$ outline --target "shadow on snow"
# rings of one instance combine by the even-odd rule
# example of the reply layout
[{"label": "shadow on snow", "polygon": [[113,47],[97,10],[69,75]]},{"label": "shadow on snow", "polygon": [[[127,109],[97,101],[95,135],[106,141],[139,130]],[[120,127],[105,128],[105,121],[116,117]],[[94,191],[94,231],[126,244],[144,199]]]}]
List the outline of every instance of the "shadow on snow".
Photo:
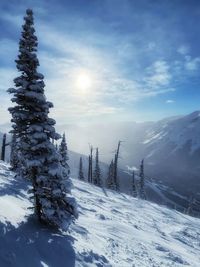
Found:
[{"label": "shadow on snow", "polygon": [[2,223],[0,223],[0,251],[1,267],[38,267],[42,266],[57,267],[55,266],[64,267],[71,267],[75,266],[75,254],[74,250],[72,246],[73,240],[70,236],[61,234],[58,232],[52,231],[52,229],[45,228],[38,223],[34,217],[30,217],[27,222],[21,223],[17,229],[11,225],[5,225]]}]

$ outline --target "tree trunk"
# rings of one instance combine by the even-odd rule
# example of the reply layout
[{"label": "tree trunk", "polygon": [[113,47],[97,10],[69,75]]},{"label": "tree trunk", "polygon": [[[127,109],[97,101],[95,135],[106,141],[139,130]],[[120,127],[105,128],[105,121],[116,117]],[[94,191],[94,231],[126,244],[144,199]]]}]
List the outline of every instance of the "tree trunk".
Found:
[{"label": "tree trunk", "polygon": [[90,173],[91,183],[93,183],[93,165],[92,167],[93,163],[93,154],[92,156],[93,152],[93,148],[91,145],[91,149],[90,160]]},{"label": "tree trunk", "polygon": [[36,181],[37,173],[37,172],[36,168],[33,168],[32,171],[32,176],[31,174],[32,180],[33,189],[34,195],[34,210],[35,214],[37,217],[40,223],[42,223],[41,212],[41,206],[38,195],[37,194],[38,185]]},{"label": "tree trunk", "polygon": [[90,156],[89,154],[88,161],[88,165],[89,163],[88,168],[88,181],[90,184],[90,168],[91,170],[90,165]]},{"label": "tree trunk", "polygon": [[1,160],[4,161],[5,161],[5,155],[6,141],[6,134],[3,135],[2,145],[1,156]]},{"label": "tree trunk", "polygon": [[119,190],[118,177],[117,178],[118,174],[117,175],[118,167],[118,163],[119,153],[121,141],[119,141],[118,144],[117,151],[115,155],[114,164],[114,181],[116,189],[117,190]]}]

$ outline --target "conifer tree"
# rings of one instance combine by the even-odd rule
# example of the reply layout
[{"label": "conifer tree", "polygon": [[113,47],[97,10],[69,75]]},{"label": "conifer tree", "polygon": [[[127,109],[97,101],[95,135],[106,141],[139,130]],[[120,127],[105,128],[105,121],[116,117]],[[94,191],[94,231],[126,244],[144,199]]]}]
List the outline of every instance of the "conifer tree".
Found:
[{"label": "conifer tree", "polygon": [[135,178],[135,173],[133,169],[132,178],[132,191],[133,197],[137,197],[137,192]]},{"label": "conifer tree", "polygon": [[97,147],[96,149],[96,154],[95,163],[95,167],[93,177],[93,183],[98,186],[101,186],[101,172],[99,164],[99,152]]},{"label": "conifer tree", "polygon": [[61,157],[61,164],[64,168],[64,175],[68,175],[70,173],[70,169],[68,164],[67,162],[69,159],[68,154],[68,150],[66,141],[65,132],[62,137],[61,143],[59,147],[59,153]]},{"label": "conifer tree", "polygon": [[90,154],[88,158],[88,181],[89,183],[93,183],[93,146],[90,145]]},{"label": "conifer tree", "polygon": [[79,174],[78,178],[81,180],[82,180],[86,179],[84,177],[83,168],[82,157],[80,157],[79,168]]},{"label": "conifer tree", "polygon": [[11,170],[16,171],[17,171],[17,170],[19,167],[19,161],[18,148],[16,135],[15,132],[12,136],[11,144],[10,159]]},{"label": "conifer tree", "polygon": [[61,165],[59,156],[56,152],[55,147],[50,140],[59,139],[60,137],[56,132],[54,126],[56,121],[48,117],[49,109],[53,107],[52,103],[47,101],[44,92],[45,85],[43,80],[44,76],[37,71],[39,63],[36,53],[38,42],[35,34],[33,14],[32,10],[28,9],[24,18],[25,22],[23,26],[21,38],[19,42],[19,54],[16,62],[16,66],[21,75],[14,79],[15,87],[7,90],[15,96],[11,99],[16,105],[13,107],[9,108],[12,118],[13,128],[12,133],[15,134],[19,142],[19,147],[23,165],[26,171],[23,176],[32,182],[32,189],[35,213],[40,221],[66,230],[70,222],[77,216],[76,203],[74,199],[70,196],[70,184],[63,176],[63,166]]},{"label": "conifer tree", "polygon": [[107,179],[106,180],[107,187],[110,189],[118,191],[119,190],[118,175],[118,166],[119,152],[121,141],[119,141],[118,144],[117,150],[115,154],[114,160],[112,160],[109,166]]},{"label": "conifer tree", "polygon": [[114,164],[113,160],[112,160],[109,166],[108,174],[106,182],[107,188],[114,190],[115,190],[114,179]]},{"label": "conifer tree", "polygon": [[139,187],[140,185],[139,192],[139,197],[142,199],[146,199],[145,187],[145,183],[144,168],[144,160],[142,160],[141,163],[140,167],[140,171],[139,178],[140,176]]}]

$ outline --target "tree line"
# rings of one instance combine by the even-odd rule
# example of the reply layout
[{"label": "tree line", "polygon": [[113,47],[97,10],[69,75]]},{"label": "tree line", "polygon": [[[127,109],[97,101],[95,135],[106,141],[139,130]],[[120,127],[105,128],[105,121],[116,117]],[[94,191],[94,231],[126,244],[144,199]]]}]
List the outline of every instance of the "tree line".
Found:
[{"label": "tree line", "polygon": [[[99,158],[99,150],[100,149],[96,148],[96,154],[94,160],[93,157],[93,146],[90,146],[90,154],[88,157],[88,166],[87,175],[84,174],[84,169],[86,169],[83,165],[83,159],[84,158],[80,157],[79,166],[78,177],[80,180],[88,182],[100,187],[103,187],[103,174],[100,167]],[[107,176],[105,180],[105,184],[106,188],[117,191],[120,191],[120,187],[118,169],[118,164],[120,151],[121,141],[119,141],[117,147],[116,151],[114,155],[114,159],[112,159],[110,165],[109,163],[108,169]],[[136,180],[136,174],[134,170],[133,169],[132,176],[132,186],[131,193],[133,197],[138,197],[142,199],[146,199],[145,185],[144,164],[144,160],[141,160],[140,170],[137,176],[139,177],[139,181]],[[94,169],[93,167],[94,164]]]}]

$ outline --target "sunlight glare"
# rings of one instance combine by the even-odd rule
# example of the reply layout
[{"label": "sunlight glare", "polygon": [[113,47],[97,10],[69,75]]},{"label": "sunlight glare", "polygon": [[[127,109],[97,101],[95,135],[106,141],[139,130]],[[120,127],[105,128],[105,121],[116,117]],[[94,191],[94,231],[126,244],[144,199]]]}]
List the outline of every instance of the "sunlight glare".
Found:
[{"label": "sunlight glare", "polygon": [[88,93],[88,92],[92,84],[92,79],[90,75],[88,73],[82,72],[83,73],[79,73],[77,79],[76,83],[77,87],[83,95],[84,94]]}]

